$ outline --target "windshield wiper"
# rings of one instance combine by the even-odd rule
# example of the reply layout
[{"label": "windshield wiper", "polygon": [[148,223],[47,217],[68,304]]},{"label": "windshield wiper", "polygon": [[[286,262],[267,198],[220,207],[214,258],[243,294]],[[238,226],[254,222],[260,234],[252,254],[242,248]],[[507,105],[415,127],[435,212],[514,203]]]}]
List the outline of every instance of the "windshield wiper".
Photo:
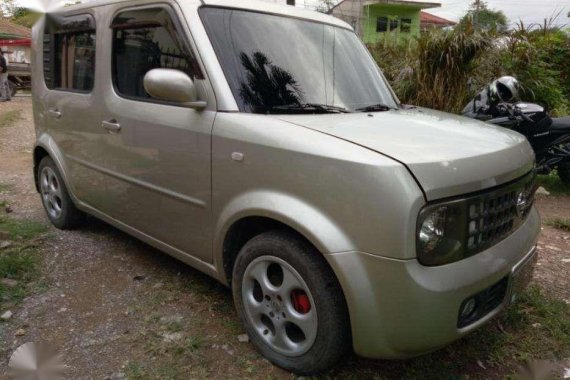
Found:
[{"label": "windshield wiper", "polygon": [[285,111],[294,112],[298,111],[305,112],[336,113],[350,113],[350,111],[345,108],[341,107],[323,104],[311,103],[306,103],[304,104],[293,104],[278,106],[271,107],[270,112],[275,111]]},{"label": "windshield wiper", "polygon": [[356,109],[356,111],[367,112],[384,111],[388,111],[393,110],[396,108],[383,104],[379,103],[379,104],[370,105],[368,106]]}]

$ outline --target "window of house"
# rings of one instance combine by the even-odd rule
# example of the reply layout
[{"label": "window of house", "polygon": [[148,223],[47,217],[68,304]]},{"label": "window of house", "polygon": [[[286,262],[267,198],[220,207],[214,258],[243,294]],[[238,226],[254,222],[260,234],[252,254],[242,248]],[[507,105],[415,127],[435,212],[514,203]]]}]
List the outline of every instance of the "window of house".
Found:
[{"label": "window of house", "polygon": [[388,30],[388,17],[383,16],[377,18],[377,32],[387,32]]},{"label": "window of house", "polygon": [[409,18],[402,18],[401,20],[400,27],[400,31],[403,33],[409,33],[411,32],[411,28],[412,20]]},{"label": "window of house", "polygon": [[95,22],[92,16],[86,15],[48,19],[43,41],[44,53],[44,78],[48,89],[68,90],[82,92],[89,92],[93,90],[95,75],[95,50],[96,43]]},{"label": "window of house", "polygon": [[399,23],[399,20],[397,16],[395,16],[390,18],[390,31],[397,31]]},{"label": "window of house", "polygon": [[172,14],[169,9],[161,7],[126,11],[117,15],[112,23],[113,33],[113,79],[117,92],[125,97],[141,99],[151,99],[144,89],[144,78],[147,72],[153,69],[160,68],[176,69],[184,72],[194,79],[204,79],[196,59],[188,47]]}]

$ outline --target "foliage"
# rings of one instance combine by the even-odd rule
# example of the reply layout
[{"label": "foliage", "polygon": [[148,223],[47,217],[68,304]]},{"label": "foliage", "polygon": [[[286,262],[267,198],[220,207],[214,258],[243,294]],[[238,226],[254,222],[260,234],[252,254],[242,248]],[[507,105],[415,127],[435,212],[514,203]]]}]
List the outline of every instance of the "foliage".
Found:
[{"label": "foliage", "polygon": [[463,29],[470,27],[470,24],[475,24],[476,29],[487,31],[499,31],[503,32],[506,31],[508,22],[507,18],[503,12],[499,10],[493,10],[489,9],[487,4],[483,1],[479,1],[479,6],[477,6],[477,1],[474,1],[466,15],[460,20],[459,27]]},{"label": "foliage", "polygon": [[316,10],[323,13],[327,13],[334,7],[337,2],[338,1],[332,0],[319,0],[319,4],[317,5]]},{"label": "foliage", "polygon": [[567,113],[570,109],[570,67],[568,63],[570,59],[570,38],[563,32],[546,24],[542,26],[527,26],[520,22],[517,29],[508,36],[505,49],[500,52],[501,64],[504,71],[517,77],[525,88],[524,98],[547,106],[557,114],[562,115]]},{"label": "foliage", "polygon": [[554,195],[570,195],[570,186],[561,181],[556,171],[554,171],[548,175],[542,175],[537,177],[537,184],[545,188],[549,192]]},{"label": "foliage", "polygon": [[15,281],[15,286],[7,286],[3,283],[0,283],[0,299],[2,299],[2,309],[20,301],[26,294],[29,283],[37,280],[37,276],[41,259],[38,248],[41,244],[47,230],[46,226],[27,220],[17,220],[9,217],[3,212],[4,207],[0,207],[0,234],[1,239],[5,244],[0,250],[0,279],[7,279]]},{"label": "foliage", "polygon": [[467,32],[458,29],[450,32],[435,30],[423,34],[419,37],[406,43],[405,50],[400,46],[393,48],[387,48],[386,43],[373,47],[372,52],[383,68],[388,67],[386,74],[391,81],[397,94],[403,102],[453,112],[459,112],[467,102],[468,96],[467,83],[475,68],[474,64],[478,58],[491,47],[492,41],[487,34]]},{"label": "foliage", "polygon": [[0,18],[7,18],[11,16],[16,8],[15,1],[13,0],[0,0]]},{"label": "foliage", "polygon": [[544,224],[561,230],[570,232],[570,218],[552,218],[544,221]]},{"label": "foliage", "polygon": [[30,28],[34,25],[36,21],[40,18],[41,14],[27,8],[19,7],[14,9],[11,19],[12,22],[16,24]]},{"label": "foliage", "polygon": [[[456,28],[452,31],[433,30],[424,32],[421,36],[397,45],[383,41],[369,47],[374,56],[402,102],[452,112],[460,112],[474,94],[493,79],[503,75],[512,75],[518,78],[524,88],[522,99],[535,102],[547,107],[555,116],[568,114],[570,110],[570,61],[570,36],[546,23],[541,26],[528,26],[521,24],[513,31],[507,33],[489,32],[476,32],[472,27],[464,28]],[[472,88],[468,87],[468,82],[473,83]]]}]

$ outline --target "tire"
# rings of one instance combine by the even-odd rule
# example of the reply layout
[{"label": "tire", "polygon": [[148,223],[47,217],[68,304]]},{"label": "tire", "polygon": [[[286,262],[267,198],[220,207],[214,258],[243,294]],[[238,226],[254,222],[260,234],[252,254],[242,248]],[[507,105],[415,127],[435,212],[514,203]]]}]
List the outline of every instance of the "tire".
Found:
[{"label": "tire", "polygon": [[558,175],[562,182],[567,185],[570,185],[570,163],[562,163],[564,164],[560,164],[557,168]]},{"label": "tire", "polygon": [[38,181],[42,203],[47,215],[51,222],[56,228],[64,230],[73,229],[81,225],[84,218],[84,214],[76,208],[70,197],[67,189],[60,173],[52,159],[50,157],[46,157],[41,160],[38,169]]},{"label": "tire", "polygon": [[232,290],[237,312],[253,344],[260,353],[274,364],[299,375],[308,376],[317,374],[331,368],[351,349],[351,335],[348,311],[344,297],[336,277],[320,253],[309,244],[294,234],[287,231],[270,231],[257,236],[247,242],[238,255],[233,269]]},{"label": "tire", "polygon": [[16,85],[11,81],[9,81],[9,88],[11,95],[12,98],[15,97],[18,89]]}]

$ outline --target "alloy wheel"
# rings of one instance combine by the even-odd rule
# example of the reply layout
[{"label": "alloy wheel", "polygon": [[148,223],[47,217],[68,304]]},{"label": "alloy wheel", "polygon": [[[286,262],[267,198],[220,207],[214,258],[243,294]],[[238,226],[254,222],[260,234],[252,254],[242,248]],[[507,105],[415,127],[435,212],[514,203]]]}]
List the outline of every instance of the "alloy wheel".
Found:
[{"label": "alloy wheel", "polygon": [[252,261],[246,268],[242,282],[242,298],[248,320],[260,337],[274,350],[284,355],[293,357],[303,355],[311,348],[316,339],[318,325],[317,312],[313,298],[307,285],[301,276],[292,266],[282,259],[272,256],[261,256]]},{"label": "alloy wheel", "polygon": [[42,169],[40,176],[40,187],[43,203],[50,217],[57,220],[61,215],[63,211],[62,206],[62,196],[60,183],[53,169],[47,166]]}]

